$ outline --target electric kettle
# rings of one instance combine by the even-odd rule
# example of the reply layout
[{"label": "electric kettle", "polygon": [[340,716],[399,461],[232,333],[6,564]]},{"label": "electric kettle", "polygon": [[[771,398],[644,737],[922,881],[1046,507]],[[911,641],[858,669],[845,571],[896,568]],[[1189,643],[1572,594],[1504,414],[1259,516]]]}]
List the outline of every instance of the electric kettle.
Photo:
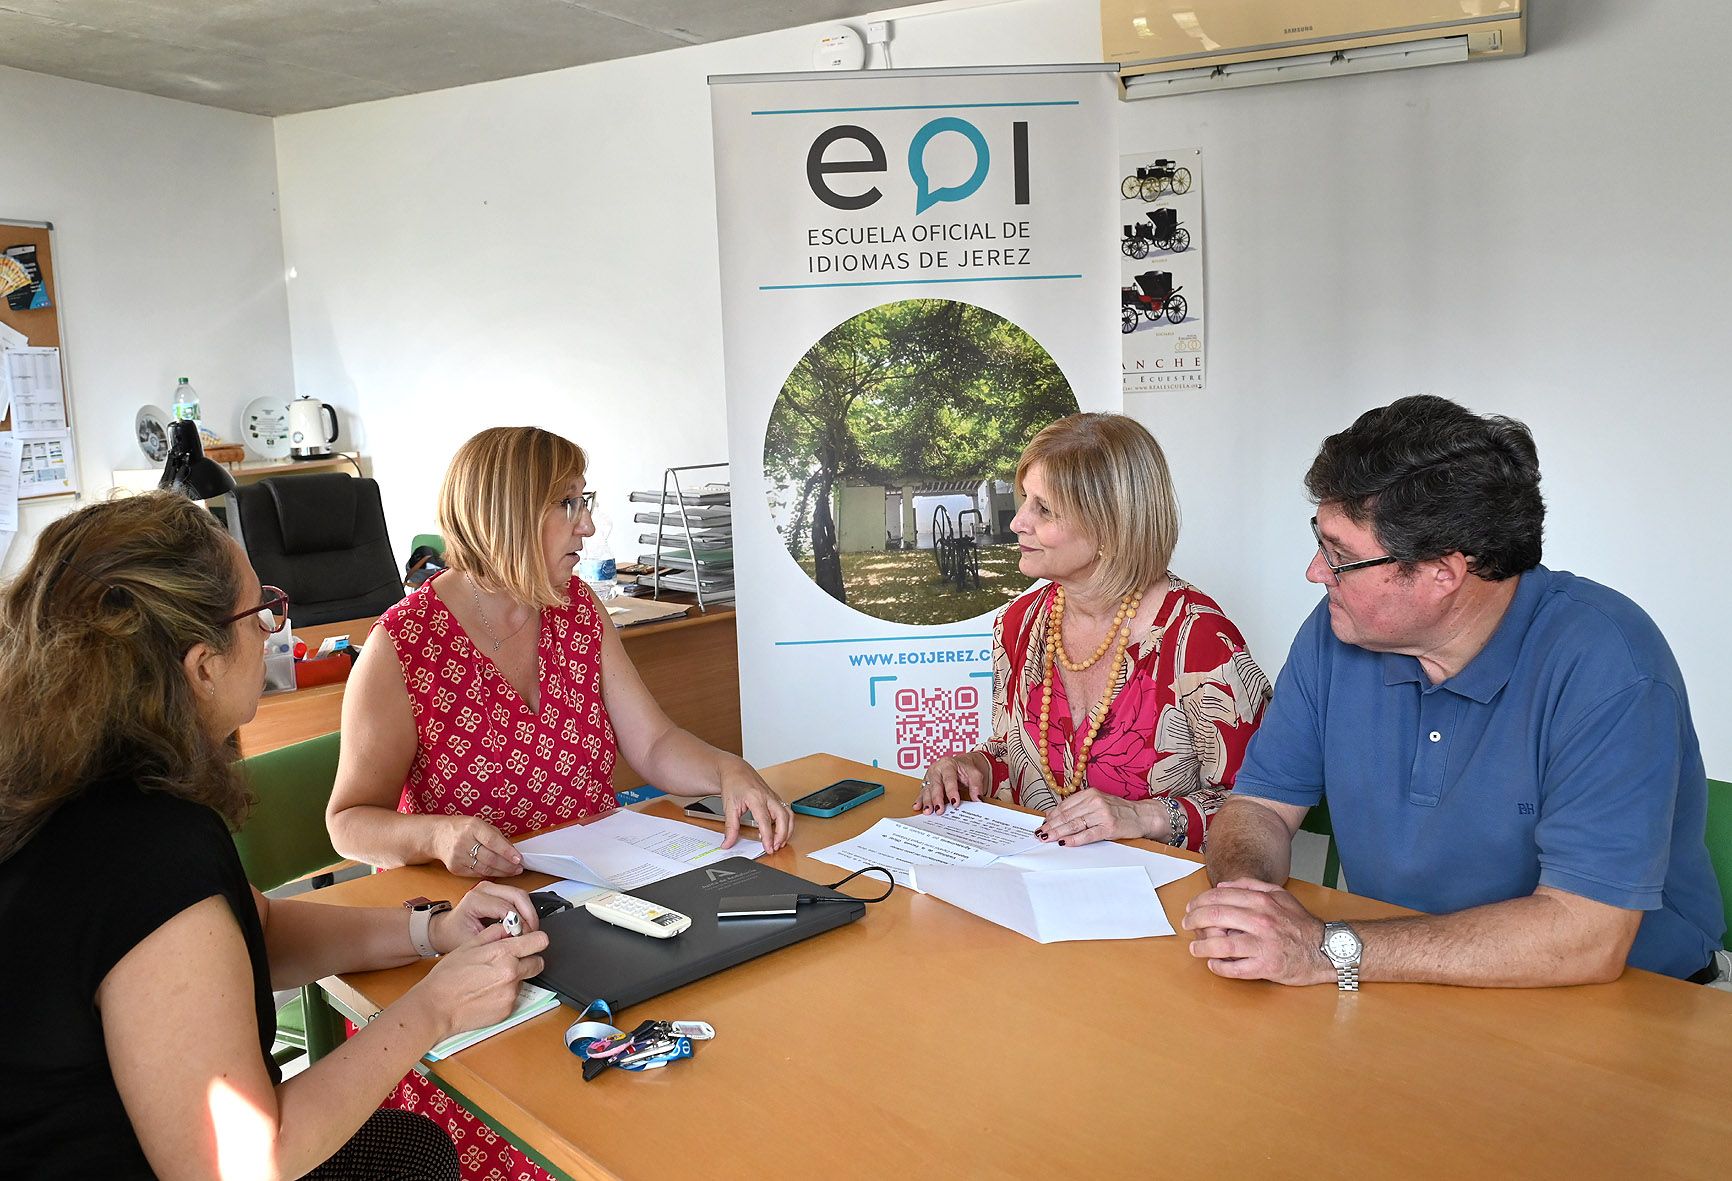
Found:
[{"label": "electric kettle", "polygon": [[288,432],[291,458],[298,460],[307,460],[327,457],[333,454],[333,446],[338,436],[338,425],[334,406],[305,396],[291,401],[287,404]]}]

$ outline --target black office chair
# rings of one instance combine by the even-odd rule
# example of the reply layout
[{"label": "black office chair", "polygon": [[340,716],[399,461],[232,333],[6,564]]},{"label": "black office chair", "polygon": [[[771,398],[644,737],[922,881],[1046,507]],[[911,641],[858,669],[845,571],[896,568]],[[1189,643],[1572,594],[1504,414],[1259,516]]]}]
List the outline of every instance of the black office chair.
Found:
[{"label": "black office chair", "polygon": [[235,493],[243,542],[260,581],[284,589],[291,600],[291,618],[294,625],[314,625],[380,614],[403,596],[403,587],[390,543],[377,482],[334,473],[272,478],[238,488]]}]

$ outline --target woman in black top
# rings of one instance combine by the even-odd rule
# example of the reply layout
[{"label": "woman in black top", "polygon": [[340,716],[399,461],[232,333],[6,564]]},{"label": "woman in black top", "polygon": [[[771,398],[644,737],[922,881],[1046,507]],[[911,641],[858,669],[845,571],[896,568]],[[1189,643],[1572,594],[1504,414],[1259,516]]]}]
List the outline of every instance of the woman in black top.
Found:
[{"label": "woman in black top", "polygon": [[[425,928],[431,950],[449,953],[409,993],[337,1050],[285,1084],[269,1056],[275,1020],[271,993],[335,973],[401,966],[418,958],[406,912],[267,900],[249,887],[228,831],[247,811],[246,791],[233,775],[226,739],[254,713],[262,683],[263,640],[287,606],[260,586],[243,553],[202,508],[174,495],[155,493],[89,506],[48,526],[24,570],[0,594],[0,942],[7,964],[0,981],[0,1174],[29,1176],[140,1177],[456,1176],[456,1152],[420,1117],[374,1110],[407,1069],[439,1039],[504,1018],[522,980],[539,972],[545,940],[525,893],[485,882]],[[528,930],[516,940],[484,922],[516,909]]]}]

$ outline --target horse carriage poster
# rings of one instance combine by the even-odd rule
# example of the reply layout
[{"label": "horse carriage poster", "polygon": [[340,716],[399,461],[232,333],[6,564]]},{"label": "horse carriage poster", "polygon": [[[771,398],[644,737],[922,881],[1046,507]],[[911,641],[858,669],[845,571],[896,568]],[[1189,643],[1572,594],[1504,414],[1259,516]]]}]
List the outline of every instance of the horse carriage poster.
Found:
[{"label": "horse carriage poster", "polygon": [[1123,341],[1123,391],[1125,395],[1204,388],[1205,352],[1201,152],[1195,149],[1159,155],[1127,155],[1120,158],[1120,324]]},{"label": "horse carriage poster", "polygon": [[744,747],[748,760],[761,764],[823,751],[917,775],[935,758],[971,748],[990,720],[992,615],[1032,584],[1019,570],[1013,475],[1022,447],[1047,423],[1078,410],[1119,409],[1115,337],[1107,316],[1118,276],[1112,235],[1115,204],[1104,183],[1117,159],[1113,67],[1062,66],[715,77],[711,80]]}]

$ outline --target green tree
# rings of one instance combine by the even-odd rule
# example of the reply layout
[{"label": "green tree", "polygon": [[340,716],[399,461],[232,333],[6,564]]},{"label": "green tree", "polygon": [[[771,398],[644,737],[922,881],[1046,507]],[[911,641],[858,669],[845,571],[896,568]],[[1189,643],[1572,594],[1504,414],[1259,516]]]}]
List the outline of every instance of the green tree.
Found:
[{"label": "green tree", "polygon": [[771,415],[764,442],[767,483],[792,489],[793,514],[783,538],[793,559],[800,562],[810,539],[817,585],[837,600],[847,602],[831,504],[837,483],[1010,478],[1018,455],[1041,426],[1078,408],[1070,387],[1050,355],[1025,332],[1001,316],[974,305],[946,300],[905,300],[869,309],[831,330],[803,356],[786,381]]}]

